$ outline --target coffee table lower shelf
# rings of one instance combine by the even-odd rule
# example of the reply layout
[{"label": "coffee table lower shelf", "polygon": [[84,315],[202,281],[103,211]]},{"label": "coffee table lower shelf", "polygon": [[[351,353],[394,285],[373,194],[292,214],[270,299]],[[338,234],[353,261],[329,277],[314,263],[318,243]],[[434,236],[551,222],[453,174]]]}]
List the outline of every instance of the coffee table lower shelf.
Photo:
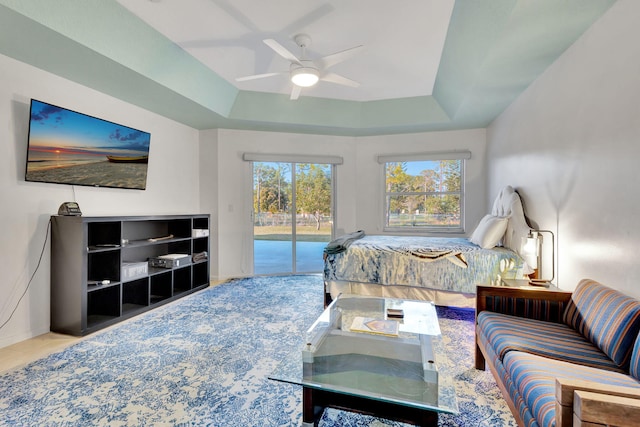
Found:
[{"label": "coffee table lower shelf", "polygon": [[327,407],[364,414],[424,427],[437,426],[438,422],[438,413],[423,409],[356,396],[303,386],[303,427],[317,426],[324,411]]}]

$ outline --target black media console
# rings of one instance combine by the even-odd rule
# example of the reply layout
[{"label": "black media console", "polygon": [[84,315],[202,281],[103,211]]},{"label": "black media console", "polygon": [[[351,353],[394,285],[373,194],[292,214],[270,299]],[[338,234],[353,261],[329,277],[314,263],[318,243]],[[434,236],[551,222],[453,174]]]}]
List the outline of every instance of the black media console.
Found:
[{"label": "black media console", "polygon": [[[197,215],[135,216],[120,217],[52,216],[51,269],[51,331],[79,336],[88,334],[209,286],[209,215]],[[149,258],[176,255],[188,255],[172,267],[164,268],[151,267],[148,263]]]}]

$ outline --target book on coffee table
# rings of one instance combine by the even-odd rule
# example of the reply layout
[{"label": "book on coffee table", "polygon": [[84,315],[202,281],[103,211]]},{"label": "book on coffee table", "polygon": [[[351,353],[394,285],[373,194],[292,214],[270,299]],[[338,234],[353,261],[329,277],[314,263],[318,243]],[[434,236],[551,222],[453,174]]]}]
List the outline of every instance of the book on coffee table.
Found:
[{"label": "book on coffee table", "polygon": [[399,330],[399,322],[395,320],[388,320],[378,319],[358,316],[355,317],[351,326],[350,330],[354,332],[359,332],[383,335],[388,336],[398,336]]}]

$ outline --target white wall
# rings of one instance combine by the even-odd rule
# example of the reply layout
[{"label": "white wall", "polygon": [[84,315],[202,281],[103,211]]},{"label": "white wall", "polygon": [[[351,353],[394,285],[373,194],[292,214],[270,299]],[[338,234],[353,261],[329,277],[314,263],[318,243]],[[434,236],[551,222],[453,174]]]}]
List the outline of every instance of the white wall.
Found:
[{"label": "white wall", "polygon": [[495,194],[502,185],[510,184],[519,188],[524,199],[526,214],[542,228],[553,230],[557,236],[558,285],[572,290],[581,278],[589,277],[640,298],[640,264],[636,260],[640,239],[640,199],[638,163],[640,156],[640,30],[636,20],[640,15],[640,2],[633,0],[618,0],[605,15],[577,41],[488,128],[488,186],[490,194]]},{"label": "white wall", "polygon": [[[47,225],[50,215],[55,214],[61,202],[77,200],[85,216],[190,213],[199,213],[199,188],[198,163],[198,131],[7,57],[0,55],[0,142],[0,197],[1,202],[0,223],[3,227],[0,242],[0,257],[3,266],[0,281],[0,325],[7,321],[13,310],[17,307],[13,316],[0,330],[0,347],[47,332],[49,328],[49,279],[50,261],[48,240],[39,268],[22,301],[18,302],[38,264],[38,260],[47,236]],[[147,190],[102,189],[76,186],[24,182],[29,116],[29,104],[31,97],[40,100],[150,132],[151,137]]]},{"label": "white wall", "polygon": [[209,256],[210,264],[210,273],[212,280],[219,277],[219,266],[218,262],[219,252],[218,240],[220,227],[218,214],[219,190],[219,164],[221,163],[218,159],[218,130],[206,130],[199,132],[200,147],[198,168],[199,172],[200,200],[200,208],[202,212],[210,214],[210,252]]},{"label": "white wall", "polygon": [[[369,234],[382,234],[382,214],[383,166],[377,163],[377,155],[465,149],[472,150],[472,159],[467,162],[466,175],[467,185],[467,229],[472,230],[486,210],[485,182],[483,170],[486,142],[484,129],[473,130],[357,138],[283,133],[224,130],[202,132],[202,164],[215,164],[209,172],[201,172],[202,206],[219,206],[214,232],[218,237],[218,266],[212,266],[213,276],[220,278],[244,276],[252,274],[252,232],[251,213],[252,175],[251,164],[242,160],[243,152],[262,152],[280,154],[332,155],[344,157],[344,164],[337,167],[337,181],[338,193],[336,197],[337,214],[335,224],[337,234],[363,229]],[[220,185],[215,189],[216,181]]]}]

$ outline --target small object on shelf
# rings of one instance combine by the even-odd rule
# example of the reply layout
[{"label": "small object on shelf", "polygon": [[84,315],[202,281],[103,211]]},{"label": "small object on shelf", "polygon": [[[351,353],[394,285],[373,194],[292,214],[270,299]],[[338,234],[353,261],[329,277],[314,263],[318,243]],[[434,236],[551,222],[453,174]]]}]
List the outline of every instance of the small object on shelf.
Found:
[{"label": "small object on shelf", "polygon": [[106,279],[102,280],[90,280],[88,281],[88,285],[98,286],[111,284],[111,282],[109,279]]},{"label": "small object on shelf", "polygon": [[192,232],[192,236],[193,238],[204,237],[208,237],[209,235],[209,230],[207,229],[193,229]]},{"label": "small object on shelf", "polygon": [[548,287],[549,287],[550,283],[548,280],[535,279],[531,279],[530,281],[529,279],[529,285],[533,286]]},{"label": "small object on shelf", "polygon": [[164,240],[166,240],[174,238],[174,235],[172,234],[166,236],[160,237],[150,238],[146,240],[149,242],[156,242]]},{"label": "small object on shelf", "polygon": [[123,261],[122,266],[122,278],[125,280],[130,280],[135,279],[140,277],[144,277],[148,275],[148,262],[141,262]]},{"label": "small object on shelf", "polygon": [[399,330],[399,322],[395,320],[388,320],[378,319],[359,316],[355,317],[351,326],[350,330],[354,332],[360,332],[388,336],[398,336]]},{"label": "small object on shelf", "polygon": [[387,317],[392,318],[402,318],[404,317],[404,313],[402,309],[388,308],[387,311]]},{"label": "small object on shelf", "polygon": [[192,258],[193,262],[197,262],[204,261],[208,259],[208,253],[205,251],[197,253],[196,253],[192,255]]},{"label": "small object on shelf", "polygon": [[187,254],[169,254],[160,256],[157,257],[149,258],[149,264],[151,267],[170,268],[175,268],[185,266],[191,264],[191,257]]},{"label": "small object on shelf", "polygon": [[82,213],[77,202],[65,202],[60,205],[58,212],[58,215],[71,216],[80,216],[83,214]]}]

